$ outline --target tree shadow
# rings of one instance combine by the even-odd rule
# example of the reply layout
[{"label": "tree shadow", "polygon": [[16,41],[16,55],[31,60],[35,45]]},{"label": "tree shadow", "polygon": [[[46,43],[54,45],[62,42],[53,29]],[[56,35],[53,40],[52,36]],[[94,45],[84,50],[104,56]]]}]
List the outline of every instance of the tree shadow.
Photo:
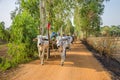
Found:
[{"label": "tree shadow", "polygon": [[[97,59],[92,56],[92,54],[85,55],[84,53],[90,52],[86,49],[86,47],[81,44],[78,45],[74,47],[74,45],[71,50],[72,51],[67,51],[67,54],[65,62],[63,67],[71,67],[84,68],[93,69],[97,71],[103,71],[102,65],[100,65],[100,64],[97,60]],[[47,65],[56,65],[60,66],[61,56],[60,58],[60,53],[58,53],[55,58],[54,54],[52,55],[51,56],[48,60],[47,62],[46,60],[44,64]],[[35,63],[34,62],[31,64],[37,64],[38,66],[38,62],[40,65],[40,59],[39,61]],[[83,54],[79,54],[82,53],[83,52]]]},{"label": "tree shadow", "polygon": [[[94,59],[92,55],[86,55],[72,54],[67,54],[66,59],[64,65],[64,67],[73,67],[82,68],[86,68],[95,69],[97,71],[102,71],[103,70],[101,66],[97,60],[95,58]],[[57,63],[55,64],[49,63],[53,61],[54,62],[55,61],[60,63],[61,58],[60,57],[59,55],[57,58],[54,58],[54,57],[48,60],[48,62],[46,62],[46,66],[47,64],[50,65],[60,65]],[[100,66],[98,66],[99,64]]]},{"label": "tree shadow", "polygon": [[[72,54],[67,54],[65,62],[63,67],[71,67],[84,68],[93,69],[97,71],[103,71],[103,69],[96,59],[92,57],[94,56],[90,55],[86,55]],[[52,56],[46,61],[45,62],[43,66],[47,66],[45,65],[49,66],[52,65],[56,65],[60,66],[60,62],[61,58],[60,55],[55,56],[57,57],[53,56]],[[30,64],[40,65],[40,60],[38,60],[33,62]]]}]

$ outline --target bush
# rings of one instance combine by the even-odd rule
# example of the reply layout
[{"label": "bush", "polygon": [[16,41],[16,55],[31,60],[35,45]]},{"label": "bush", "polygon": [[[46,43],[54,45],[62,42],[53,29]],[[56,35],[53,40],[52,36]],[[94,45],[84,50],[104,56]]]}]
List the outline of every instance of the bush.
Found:
[{"label": "bush", "polygon": [[2,61],[0,65],[0,69],[4,71],[10,68],[11,68],[11,61],[10,60],[6,58],[2,58]]},{"label": "bush", "polygon": [[38,24],[36,23],[35,22],[34,17],[33,19],[29,13],[25,11],[25,12],[22,13],[17,15],[14,19],[12,25],[10,29],[10,43],[8,45],[8,58],[6,58],[2,61],[1,68],[3,70],[9,69],[10,67],[14,67],[21,63],[25,63],[35,58],[36,56],[37,49],[36,45],[37,44],[32,41],[35,36],[36,38],[37,32],[38,30],[36,25]]}]

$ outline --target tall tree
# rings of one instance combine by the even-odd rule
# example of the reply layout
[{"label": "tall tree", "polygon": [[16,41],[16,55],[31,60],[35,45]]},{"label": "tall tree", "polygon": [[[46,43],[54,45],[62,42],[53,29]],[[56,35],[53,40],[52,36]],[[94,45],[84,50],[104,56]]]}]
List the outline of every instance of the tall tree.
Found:
[{"label": "tall tree", "polygon": [[4,36],[5,29],[4,23],[5,24],[4,22],[0,22],[0,38],[3,39],[4,39],[5,34]]},{"label": "tall tree", "polygon": [[8,42],[10,37],[9,29],[5,29],[5,23],[4,22],[0,22],[0,38],[3,40]]},{"label": "tall tree", "polygon": [[67,21],[66,27],[65,25],[64,30],[65,34],[72,35],[74,33],[74,29],[72,24],[69,18]]},{"label": "tall tree", "polygon": [[[96,32],[100,31],[101,19],[100,15],[101,16],[103,12],[104,6],[103,2],[104,0],[99,0],[100,1],[96,0],[98,1],[94,0],[87,0],[83,1],[81,4],[77,4],[77,6],[75,10],[75,15],[78,15],[74,17],[75,23],[76,26],[77,24],[76,28],[77,27],[79,26],[85,37],[87,38],[87,36],[89,36],[91,34],[98,33]],[[105,0],[106,1],[107,1],[109,0]]]}]

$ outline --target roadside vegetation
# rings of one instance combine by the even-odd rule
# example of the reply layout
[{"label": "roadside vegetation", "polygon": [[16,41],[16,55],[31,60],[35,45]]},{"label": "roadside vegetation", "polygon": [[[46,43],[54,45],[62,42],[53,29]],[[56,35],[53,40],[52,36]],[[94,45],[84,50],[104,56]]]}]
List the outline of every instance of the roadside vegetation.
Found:
[{"label": "roadside vegetation", "polygon": [[[86,40],[89,45],[98,52],[101,56],[101,58],[104,56],[106,56],[106,59],[108,63],[110,63],[110,59],[113,58],[117,58],[116,55],[119,56],[120,56],[120,52],[119,54],[120,50],[119,48],[120,46],[120,26],[114,26],[108,27],[110,26],[104,26],[103,28],[102,26],[99,36],[93,36],[86,39],[88,40]],[[117,60],[120,62],[120,61],[118,58]]]}]

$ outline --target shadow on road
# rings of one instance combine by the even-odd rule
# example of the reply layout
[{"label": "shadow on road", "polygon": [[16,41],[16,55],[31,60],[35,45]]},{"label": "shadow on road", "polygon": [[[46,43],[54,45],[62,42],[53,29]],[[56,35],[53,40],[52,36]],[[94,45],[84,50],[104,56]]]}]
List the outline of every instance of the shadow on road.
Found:
[{"label": "shadow on road", "polygon": [[[73,67],[74,68],[75,67],[80,68],[84,68],[93,69],[97,71],[102,71],[103,69],[100,64],[93,56],[87,49],[83,44],[77,44],[77,45],[72,47],[71,51],[67,51],[67,54],[65,63],[63,67]],[[45,65],[43,66],[50,65],[48,66],[52,65],[56,65],[60,66],[60,61],[61,57],[60,59],[60,54],[57,54],[56,58],[53,54],[48,60],[49,61],[45,61]],[[40,64],[40,60],[35,61],[37,62],[31,62],[32,64],[36,64],[36,65]]]}]

